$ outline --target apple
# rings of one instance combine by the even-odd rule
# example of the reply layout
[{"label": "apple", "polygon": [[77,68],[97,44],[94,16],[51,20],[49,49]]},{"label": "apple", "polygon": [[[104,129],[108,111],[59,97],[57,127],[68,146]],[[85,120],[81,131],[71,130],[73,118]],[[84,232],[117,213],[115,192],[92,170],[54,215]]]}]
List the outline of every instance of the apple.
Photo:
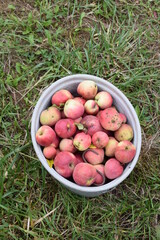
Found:
[{"label": "apple", "polygon": [[68,138],[72,137],[75,133],[77,128],[76,127],[73,120],[72,119],[68,119],[69,118],[65,119],[60,119],[55,125],[55,131],[59,137],[64,138]]},{"label": "apple", "polygon": [[102,149],[94,148],[92,149],[91,148],[87,149],[87,150],[83,152],[82,157],[84,160],[84,161],[89,163],[95,165],[102,163],[104,159],[104,150]]},{"label": "apple", "polygon": [[119,161],[114,158],[109,159],[107,162],[106,162],[104,167],[105,175],[108,179],[114,179],[122,175],[123,171],[123,167],[120,163]]},{"label": "apple", "polygon": [[54,104],[61,107],[62,106],[63,106],[66,101],[73,98],[73,96],[69,91],[65,89],[62,89],[53,94],[51,101],[53,105]]},{"label": "apple", "polygon": [[45,146],[48,146],[55,140],[56,136],[55,132],[50,126],[44,125],[40,127],[36,133],[36,140],[39,145],[47,147]]},{"label": "apple", "polygon": [[119,141],[127,140],[130,141],[133,139],[133,131],[132,127],[128,124],[122,124],[120,128],[116,131],[114,133],[114,137]]},{"label": "apple", "polygon": [[107,144],[109,140],[109,137],[108,136],[105,132],[99,131],[95,133],[94,133],[92,137],[92,143],[98,148],[104,148]]},{"label": "apple", "polygon": [[77,133],[74,138],[73,141],[74,146],[80,151],[83,151],[87,149],[91,144],[91,138],[89,134],[85,134],[84,132],[79,132],[81,133]]},{"label": "apple", "polygon": [[85,99],[92,99],[96,96],[98,89],[98,88],[95,82],[90,80],[86,80],[80,83],[79,84],[77,88],[77,93]]},{"label": "apple", "polygon": [[46,147],[44,147],[43,152],[43,153],[45,157],[45,158],[50,159],[54,159],[55,157],[57,152],[55,148],[51,145],[50,145]]},{"label": "apple", "polygon": [[90,164],[88,163],[80,163],[76,165],[73,172],[73,178],[76,184],[80,185],[81,186],[91,186],[94,182],[97,174],[96,170],[97,169]]},{"label": "apple", "polygon": [[84,112],[84,108],[83,104],[73,99],[70,99],[65,103],[64,108],[64,113],[67,118],[76,119],[82,117],[82,116]]},{"label": "apple", "polygon": [[59,110],[55,107],[52,106],[47,109],[42,111],[42,112],[40,116],[40,123],[43,125],[54,126],[57,121],[61,119],[61,114]]},{"label": "apple", "polygon": [[109,140],[106,146],[105,147],[105,155],[108,157],[114,157],[115,155],[115,151],[118,144],[118,141],[113,137],[109,137]]},{"label": "apple", "polygon": [[84,98],[80,97],[76,97],[73,99],[83,104],[84,105],[86,101]]},{"label": "apple", "polygon": [[82,154],[79,152],[78,152],[74,153],[74,154],[77,159],[78,163],[83,162],[84,162],[83,157],[82,159]]},{"label": "apple", "polygon": [[65,138],[61,140],[59,146],[60,151],[66,151],[74,153],[76,150],[76,149],[73,144],[73,140],[71,139],[65,139]]},{"label": "apple", "polygon": [[127,117],[124,115],[126,114],[120,113],[119,114],[122,120],[122,123],[126,123],[127,121]]},{"label": "apple", "polygon": [[125,140],[120,142],[119,142],[116,148],[115,152],[115,156],[118,161],[124,164],[127,163],[131,162],[133,159],[136,153],[136,147],[129,141]]},{"label": "apple", "polygon": [[98,95],[95,96],[95,100],[100,108],[103,109],[104,109],[108,108],[112,106],[113,100],[112,96],[107,92],[106,91],[102,91],[96,94]]},{"label": "apple", "polygon": [[116,109],[111,107],[112,108],[107,108],[100,113],[99,118],[100,123],[104,129],[108,130],[115,131],[120,128],[121,124],[122,124],[122,120],[120,116],[119,115],[119,114]]},{"label": "apple", "polygon": [[84,127],[85,128],[86,128],[88,134],[91,136],[98,131],[103,131],[103,130],[102,126],[101,126],[99,121],[97,117],[92,115],[89,115],[85,116],[83,119],[82,117],[81,123]]},{"label": "apple", "polygon": [[104,165],[102,164],[98,164],[93,166],[95,167],[97,172],[94,184],[95,185],[100,186],[98,185],[103,185],[105,182],[105,178]]},{"label": "apple", "polygon": [[87,114],[96,115],[98,113],[99,109],[99,107],[97,103],[93,100],[87,100],[84,106],[85,110],[85,111]]},{"label": "apple", "polygon": [[54,160],[54,167],[57,172],[62,176],[66,178],[67,178],[71,177],[74,169],[77,164],[77,160],[73,153],[65,151],[61,152],[59,152],[56,156]]}]

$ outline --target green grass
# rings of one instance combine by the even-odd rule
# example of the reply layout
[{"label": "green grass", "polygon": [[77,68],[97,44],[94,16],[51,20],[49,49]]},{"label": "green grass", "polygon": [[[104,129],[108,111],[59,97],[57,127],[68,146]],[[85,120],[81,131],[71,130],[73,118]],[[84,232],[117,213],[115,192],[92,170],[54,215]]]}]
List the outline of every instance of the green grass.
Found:
[{"label": "green grass", "polygon": [[[58,1],[41,0],[11,1],[0,1],[0,98],[0,194],[0,239],[15,239],[54,240],[68,239],[87,240],[154,239],[160,239],[160,165],[159,150],[160,138],[159,134],[160,116],[159,108],[160,100],[160,58],[159,51],[160,43],[159,38],[160,10],[159,1],[146,0],[130,1],[125,0],[115,1],[111,0],[97,1]],[[104,78],[111,82],[126,94],[135,108],[141,124],[143,141],[141,155],[135,168],[128,178],[114,190],[99,197],[89,199],[75,195],[53,180],[41,165],[34,152],[31,141],[30,132],[30,123],[33,109],[43,89],[61,77],[78,73],[86,73],[96,75]]]}]

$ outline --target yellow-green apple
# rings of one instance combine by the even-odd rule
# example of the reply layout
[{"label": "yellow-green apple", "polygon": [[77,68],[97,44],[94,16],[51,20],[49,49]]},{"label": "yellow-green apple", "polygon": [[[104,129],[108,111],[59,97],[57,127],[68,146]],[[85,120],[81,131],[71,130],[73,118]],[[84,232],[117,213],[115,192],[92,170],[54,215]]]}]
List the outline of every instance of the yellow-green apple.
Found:
[{"label": "yellow-green apple", "polygon": [[96,115],[98,113],[99,109],[99,107],[97,103],[93,100],[87,100],[85,104],[84,105],[85,111],[87,114]]},{"label": "yellow-green apple", "polygon": [[81,133],[78,133],[74,136],[73,143],[76,148],[80,151],[83,151],[87,149],[91,144],[91,137],[90,135],[83,132],[79,132]]},{"label": "yellow-green apple", "polygon": [[127,140],[130,141],[133,139],[133,130],[131,126],[132,125],[126,124],[122,124],[120,128],[116,131],[114,133],[114,137],[119,141]]},{"label": "yellow-green apple", "polygon": [[109,137],[109,140],[106,146],[105,147],[105,155],[108,157],[114,157],[115,155],[115,151],[118,144],[118,141],[113,137]]},{"label": "yellow-green apple", "polygon": [[52,106],[48,108],[44,110],[43,110],[40,116],[40,123],[43,125],[54,126],[57,121],[61,119],[61,113],[56,107]]}]

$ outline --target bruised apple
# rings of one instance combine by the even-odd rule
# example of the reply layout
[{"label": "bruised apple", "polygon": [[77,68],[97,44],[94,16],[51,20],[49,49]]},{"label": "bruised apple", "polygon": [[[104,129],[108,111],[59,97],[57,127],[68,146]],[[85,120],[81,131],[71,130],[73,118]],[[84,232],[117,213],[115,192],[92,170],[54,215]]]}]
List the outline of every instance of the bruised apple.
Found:
[{"label": "bruised apple", "polygon": [[107,109],[103,110],[99,116],[99,120],[103,128],[107,130],[115,131],[120,128],[121,124],[122,124],[122,120],[119,114],[115,108],[105,108]]},{"label": "bruised apple", "polygon": [[89,134],[85,134],[84,132],[79,132],[81,133],[77,133],[74,138],[73,141],[74,146],[80,151],[83,151],[87,149],[91,144],[91,138]]}]

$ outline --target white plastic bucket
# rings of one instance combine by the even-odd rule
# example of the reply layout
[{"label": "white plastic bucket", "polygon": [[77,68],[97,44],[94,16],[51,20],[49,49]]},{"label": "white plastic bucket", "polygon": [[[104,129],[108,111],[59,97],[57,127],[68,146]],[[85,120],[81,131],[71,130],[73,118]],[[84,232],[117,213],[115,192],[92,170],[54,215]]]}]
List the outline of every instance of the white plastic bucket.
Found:
[{"label": "white plastic bucket", "polygon": [[[108,81],[98,77],[90,75],[84,74],[78,74],[74,75],[71,75],[60,79],[55,82],[43,92],[38,101],[33,112],[31,126],[31,132],[32,142],[37,156],[44,167],[50,173],[52,177],[58,181],[71,191],[80,195],[90,197],[94,197],[106,193],[114,188],[127,178],[132,171],[136,164],[138,160],[141,148],[141,130],[139,121],[136,113],[132,105],[126,96],[116,87]],[[134,136],[133,143],[136,148],[136,154],[133,160],[126,167],[122,175],[110,182],[101,186],[96,186],[86,187],[80,186],[72,182],[61,176],[52,168],[50,168],[42,152],[41,147],[37,144],[35,136],[37,131],[40,126],[39,118],[42,111],[51,105],[51,98],[53,94],[57,91],[61,89],[68,89],[71,93],[76,94],[76,89],[79,83],[85,80],[93,80],[97,85],[99,91],[108,91],[112,96],[114,100],[114,105],[117,107],[118,111],[123,113],[126,115],[128,122],[132,127],[134,132]]]}]

